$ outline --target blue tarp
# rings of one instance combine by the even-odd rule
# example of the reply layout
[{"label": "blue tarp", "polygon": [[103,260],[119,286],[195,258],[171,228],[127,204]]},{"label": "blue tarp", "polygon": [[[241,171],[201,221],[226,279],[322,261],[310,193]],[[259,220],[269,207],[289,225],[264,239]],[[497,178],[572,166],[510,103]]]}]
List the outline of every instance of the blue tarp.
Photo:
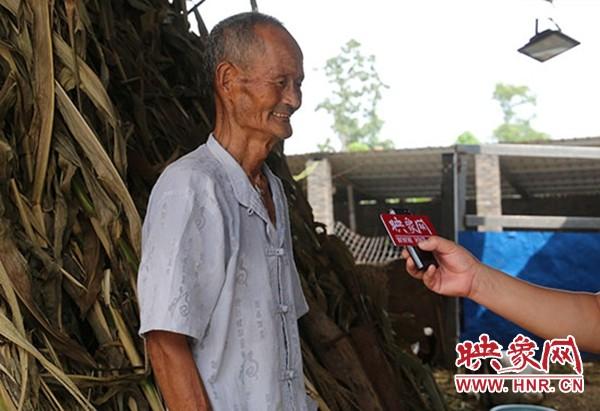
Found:
[{"label": "blue tarp", "polygon": [[[576,233],[517,231],[488,233],[482,232],[464,231],[459,234],[459,242],[484,263],[521,279],[543,286],[575,291],[585,291],[596,292],[600,291],[600,233]],[[480,334],[485,332],[505,347],[509,344],[518,333],[522,333],[535,339],[540,344],[544,344],[542,340],[468,299],[464,299],[461,329],[461,340],[477,340]]]}]

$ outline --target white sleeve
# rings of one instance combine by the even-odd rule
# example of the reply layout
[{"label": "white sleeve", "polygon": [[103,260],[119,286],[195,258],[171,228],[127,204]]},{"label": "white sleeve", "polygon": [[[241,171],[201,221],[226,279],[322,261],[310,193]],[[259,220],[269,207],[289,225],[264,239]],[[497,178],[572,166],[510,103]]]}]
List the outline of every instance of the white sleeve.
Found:
[{"label": "white sleeve", "polygon": [[200,190],[182,190],[168,191],[168,181],[162,183],[161,187],[167,187],[167,192],[157,189],[153,190],[144,224],[142,239],[142,255],[138,276],[138,291],[140,306],[140,335],[153,330],[171,331],[189,336],[201,341],[209,325],[214,308],[225,280],[224,230],[223,219],[218,207],[210,184]]}]

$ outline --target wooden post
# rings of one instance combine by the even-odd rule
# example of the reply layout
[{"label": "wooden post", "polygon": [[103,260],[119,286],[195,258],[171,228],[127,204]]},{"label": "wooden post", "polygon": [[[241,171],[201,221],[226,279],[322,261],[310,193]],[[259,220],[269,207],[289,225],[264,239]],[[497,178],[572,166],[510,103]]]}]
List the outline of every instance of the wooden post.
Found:
[{"label": "wooden post", "polygon": [[349,184],[346,186],[347,190],[348,211],[349,225],[351,230],[356,233],[357,232],[357,228],[355,208],[355,202],[353,185]]},{"label": "wooden post", "polygon": [[[442,224],[438,231],[444,237],[458,242],[458,232],[464,229],[464,221],[466,209],[466,185],[467,157],[456,153],[442,154],[442,219]],[[452,297],[445,297],[442,322],[439,326],[443,333],[440,337],[443,354],[443,363],[449,368],[453,368],[456,357],[455,347],[460,333],[460,299]]]}]

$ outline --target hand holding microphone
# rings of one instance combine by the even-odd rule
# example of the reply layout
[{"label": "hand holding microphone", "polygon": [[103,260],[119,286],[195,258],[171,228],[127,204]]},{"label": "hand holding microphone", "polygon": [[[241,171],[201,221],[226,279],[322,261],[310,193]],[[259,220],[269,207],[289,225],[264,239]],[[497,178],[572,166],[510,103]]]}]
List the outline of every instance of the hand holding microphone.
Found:
[{"label": "hand holding microphone", "polygon": [[438,265],[429,265],[420,270],[408,250],[403,250],[402,255],[406,260],[406,268],[410,275],[417,279],[421,279],[428,288],[437,293],[449,296],[468,297],[472,296],[475,289],[477,276],[482,264],[464,248],[453,242],[437,236],[432,236],[418,244],[415,248],[432,253]]}]

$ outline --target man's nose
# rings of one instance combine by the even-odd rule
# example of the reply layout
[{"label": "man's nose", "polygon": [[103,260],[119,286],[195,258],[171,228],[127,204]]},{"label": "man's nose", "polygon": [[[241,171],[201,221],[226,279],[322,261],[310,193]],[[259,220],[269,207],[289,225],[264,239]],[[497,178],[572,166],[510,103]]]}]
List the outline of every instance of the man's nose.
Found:
[{"label": "man's nose", "polygon": [[293,108],[293,110],[297,110],[301,106],[302,102],[302,94],[300,86],[293,84],[286,86],[286,89],[284,95],[284,103]]}]

